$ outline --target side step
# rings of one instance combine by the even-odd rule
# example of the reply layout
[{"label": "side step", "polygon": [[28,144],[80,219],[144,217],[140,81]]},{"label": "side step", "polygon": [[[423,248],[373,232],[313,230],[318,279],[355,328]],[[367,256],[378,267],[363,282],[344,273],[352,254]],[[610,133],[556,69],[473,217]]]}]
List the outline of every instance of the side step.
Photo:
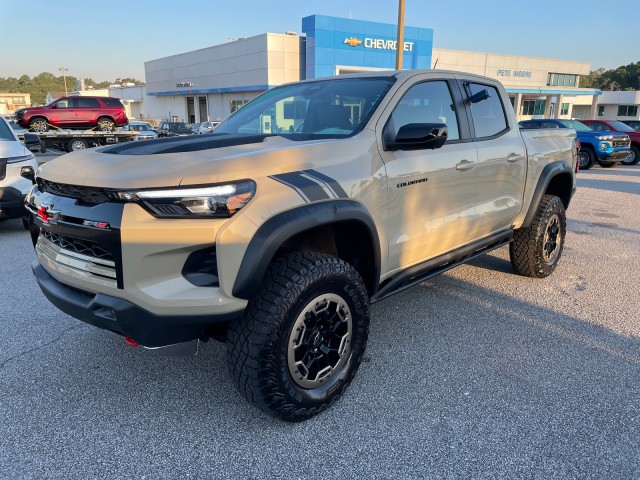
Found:
[{"label": "side step", "polygon": [[466,262],[470,260],[507,244],[513,239],[513,231],[509,230],[489,237],[473,243],[462,248],[448,253],[414,266],[385,281],[376,293],[370,300],[372,304],[426,280]]}]

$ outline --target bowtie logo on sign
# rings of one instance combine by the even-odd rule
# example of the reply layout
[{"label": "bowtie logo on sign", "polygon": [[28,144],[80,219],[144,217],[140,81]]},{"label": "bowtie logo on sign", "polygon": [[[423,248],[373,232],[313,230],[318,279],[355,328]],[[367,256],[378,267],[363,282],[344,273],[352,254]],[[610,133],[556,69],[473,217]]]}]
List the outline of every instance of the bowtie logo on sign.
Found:
[{"label": "bowtie logo on sign", "polygon": [[348,37],[350,38],[346,38],[343,43],[344,44],[350,45],[351,47],[355,47],[360,45],[363,43],[362,40],[360,40],[354,37]]}]

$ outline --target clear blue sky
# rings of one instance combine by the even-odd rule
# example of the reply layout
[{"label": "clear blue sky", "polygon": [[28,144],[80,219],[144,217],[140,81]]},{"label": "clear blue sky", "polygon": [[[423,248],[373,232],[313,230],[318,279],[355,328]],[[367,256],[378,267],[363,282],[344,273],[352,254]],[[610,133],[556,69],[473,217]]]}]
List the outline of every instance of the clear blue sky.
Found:
[{"label": "clear blue sky", "polygon": [[[130,77],[144,80],[144,62],[155,59],[223,43],[231,38],[246,37],[268,32],[301,31],[301,17],[318,14],[390,23],[397,23],[397,0],[295,0],[264,1],[230,0],[221,1],[145,0],[107,2],[68,0],[0,0],[1,39],[5,47],[0,50],[0,77],[26,75],[33,76],[46,71],[59,76],[58,67],[67,67],[69,75],[101,81]],[[434,29],[434,47],[582,61],[591,63],[592,68],[613,68],[640,60],[640,38],[638,23],[640,16],[640,0],[527,0],[406,0],[406,25]]]}]

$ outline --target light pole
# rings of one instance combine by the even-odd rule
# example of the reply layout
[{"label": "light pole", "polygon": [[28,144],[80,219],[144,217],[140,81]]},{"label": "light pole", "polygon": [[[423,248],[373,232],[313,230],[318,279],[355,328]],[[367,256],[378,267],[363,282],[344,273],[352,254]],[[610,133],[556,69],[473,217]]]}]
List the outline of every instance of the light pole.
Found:
[{"label": "light pole", "polygon": [[403,66],[404,40],[404,20],[405,4],[405,0],[399,0],[398,9],[398,23],[396,51],[396,64],[395,66],[396,70],[402,70]]},{"label": "light pole", "polygon": [[63,75],[65,90],[65,96],[68,94],[66,80],[66,73],[68,70],[68,68],[64,67],[59,67],[58,69]]}]

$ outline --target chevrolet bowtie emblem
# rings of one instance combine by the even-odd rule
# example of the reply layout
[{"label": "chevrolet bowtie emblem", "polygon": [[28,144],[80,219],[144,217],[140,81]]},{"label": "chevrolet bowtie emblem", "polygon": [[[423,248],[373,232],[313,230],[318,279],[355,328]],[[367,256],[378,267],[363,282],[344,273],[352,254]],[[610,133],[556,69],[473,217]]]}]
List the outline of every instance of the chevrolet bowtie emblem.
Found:
[{"label": "chevrolet bowtie emblem", "polygon": [[360,45],[362,44],[362,40],[360,40],[354,37],[349,37],[344,40],[343,44],[347,44],[351,46],[351,47],[355,47]]}]

